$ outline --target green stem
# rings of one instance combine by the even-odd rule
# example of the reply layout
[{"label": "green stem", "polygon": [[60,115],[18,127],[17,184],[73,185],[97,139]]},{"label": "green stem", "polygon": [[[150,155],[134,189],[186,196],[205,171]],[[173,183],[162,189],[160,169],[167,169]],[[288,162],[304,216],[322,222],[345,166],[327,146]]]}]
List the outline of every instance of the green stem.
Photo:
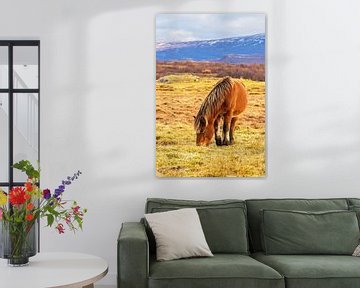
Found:
[{"label": "green stem", "polygon": [[11,244],[11,254],[13,258],[17,258],[26,257],[27,249],[27,240],[28,232],[26,228],[26,223],[22,222],[16,223],[8,223],[9,227],[9,233]]}]

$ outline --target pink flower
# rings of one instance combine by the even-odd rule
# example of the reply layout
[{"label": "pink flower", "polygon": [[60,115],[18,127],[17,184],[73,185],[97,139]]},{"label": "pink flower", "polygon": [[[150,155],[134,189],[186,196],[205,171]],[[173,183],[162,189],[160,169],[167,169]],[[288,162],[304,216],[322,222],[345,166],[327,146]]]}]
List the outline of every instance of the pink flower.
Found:
[{"label": "pink flower", "polygon": [[69,214],[67,214],[65,218],[66,223],[68,226],[71,222],[71,215]]},{"label": "pink flower", "polygon": [[0,209],[0,220],[2,220],[3,216],[3,212],[1,207]]},{"label": "pink flower", "polygon": [[72,207],[73,213],[74,215],[79,214],[79,212],[80,206],[74,206],[76,207]]},{"label": "pink flower", "polygon": [[65,229],[64,230],[63,224],[59,223],[55,228],[57,229],[59,234],[60,234],[64,233]]}]

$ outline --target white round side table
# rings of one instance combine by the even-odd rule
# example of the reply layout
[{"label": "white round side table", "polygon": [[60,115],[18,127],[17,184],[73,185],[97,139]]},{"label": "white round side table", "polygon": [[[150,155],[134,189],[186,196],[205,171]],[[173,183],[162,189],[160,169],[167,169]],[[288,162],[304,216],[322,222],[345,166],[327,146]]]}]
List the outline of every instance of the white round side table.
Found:
[{"label": "white round side table", "polygon": [[58,253],[39,253],[30,259],[28,266],[16,267],[9,267],[5,259],[0,259],[0,287],[13,288],[79,288],[81,287],[92,288],[94,283],[104,277],[108,271],[108,265],[106,261],[99,257],[85,254],[64,252],[64,253],[56,252]]}]

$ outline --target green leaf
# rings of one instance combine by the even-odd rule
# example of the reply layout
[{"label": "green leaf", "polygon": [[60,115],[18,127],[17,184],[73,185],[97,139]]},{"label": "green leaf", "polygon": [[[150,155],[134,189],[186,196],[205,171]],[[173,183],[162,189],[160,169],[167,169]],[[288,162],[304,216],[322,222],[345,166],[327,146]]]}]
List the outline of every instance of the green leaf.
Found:
[{"label": "green leaf", "polygon": [[77,222],[80,229],[82,230],[82,220],[79,216],[75,216],[74,218],[76,222]]},{"label": "green leaf", "polygon": [[14,164],[13,163],[13,167],[22,171],[25,171],[26,168],[24,167],[28,167],[27,166],[32,164],[27,160],[22,160],[18,162]]},{"label": "green leaf", "polygon": [[54,221],[54,216],[50,214],[47,215],[47,220],[48,224],[47,222],[48,226],[50,226],[51,227]]},{"label": "green leaf", "polygon": [[14,164],[13,163],[13,167],[23,172],[25,172],[28,177],[34,179],[38,180],[40,177],[40,168],[36,169],[33,166],[30,161],[26,160],[22,160],[18,162]]}]

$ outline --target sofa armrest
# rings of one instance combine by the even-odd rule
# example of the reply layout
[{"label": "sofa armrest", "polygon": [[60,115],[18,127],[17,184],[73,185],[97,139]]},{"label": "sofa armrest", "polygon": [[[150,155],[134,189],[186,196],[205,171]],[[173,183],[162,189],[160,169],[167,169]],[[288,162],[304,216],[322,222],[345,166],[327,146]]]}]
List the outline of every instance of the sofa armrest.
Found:
[{"label": "sofa armrest", "polygon": [[147,286],[149,270],[149,247],[147,235],[143,224],[134,222],[130,223],[123,223],[119,235],[117,244],[118,270],[118,288],[146,288]]}]

